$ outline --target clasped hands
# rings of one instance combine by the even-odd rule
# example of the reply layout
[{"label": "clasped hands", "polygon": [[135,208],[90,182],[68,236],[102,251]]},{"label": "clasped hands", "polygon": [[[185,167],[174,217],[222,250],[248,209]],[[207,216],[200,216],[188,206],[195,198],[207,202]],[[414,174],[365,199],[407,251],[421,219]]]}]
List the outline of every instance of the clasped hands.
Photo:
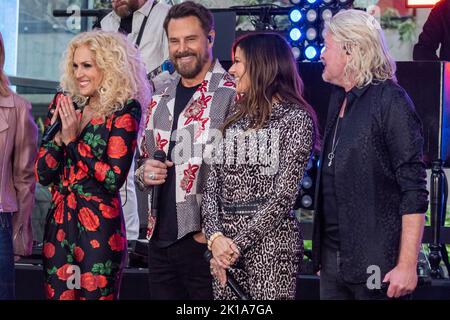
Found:
[{"label": "clasped hands", "polygon": [[213,257],[210,261],[210,269],[213,276],[217,278],[221,285],[225,285],[227,281],[226,270],[232,266],[236,262],[240,255],[239,249],[233,241],[233,240],[225,236],[220,236],[214,240],[211,246]]},{"label": "clasped hands", "polygon": [[58,115],[59,115],[61,123],[61,130],[55,135],[54,142],[59,146],[66,145],[73,141],[75,141],[79,134],[81,123],[80,110],[75,110],[73,103],[71,98],[66,96],[61,96],[58,102],[55,110],[51,119],[51,125],[54,124],[57,119]]}]

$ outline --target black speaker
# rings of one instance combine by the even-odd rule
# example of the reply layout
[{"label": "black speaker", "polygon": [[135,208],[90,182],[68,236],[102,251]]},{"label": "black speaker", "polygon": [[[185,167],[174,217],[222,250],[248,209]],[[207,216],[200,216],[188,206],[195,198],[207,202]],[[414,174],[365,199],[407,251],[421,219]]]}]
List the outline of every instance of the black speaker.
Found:
[{"label": "black speaker", "polygon": [[399,83],[407,92],[411,98],[422,121],[425,142],[424,147],[424,159],[428,168],[431,168],[431,162],[438,159],[443,160],[445,167],[450,167],[450,148],[448,139],[450,138],[450,63],[444,62],[401,62],[397,63],[397,75]]},{"label": "black speaker", "polygon": [[231,61],[231,55],[232,45],[235,39],[236,12],[223,12],[213,11],[213,13],[215,24],[216,37],[214,38],[213,55],[216,58],[221,62],[224,61]]},{"label": "black speaker", "polygon": [[308,161],[307,165],[305,169],[303,177],[300,182],[299,187],[299,192],[294,206],[294,210],[301,209],[315,211],[315,205],[314,201],[315,197],[315,186],[317,174],[318,164],[319,158],[319,154],[313,154]]}]

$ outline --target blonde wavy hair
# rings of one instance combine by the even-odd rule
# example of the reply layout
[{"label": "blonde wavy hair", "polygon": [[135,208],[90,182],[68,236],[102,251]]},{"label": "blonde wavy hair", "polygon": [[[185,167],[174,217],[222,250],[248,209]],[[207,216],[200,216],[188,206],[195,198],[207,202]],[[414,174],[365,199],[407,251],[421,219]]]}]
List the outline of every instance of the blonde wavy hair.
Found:
[{"label": "blonde wavy hair", "polygon": [[76,102],[82,105],[86,103],[88,98],[81,95],[79,91],[79,86],[74,73],[73,62],[75,50],[80,47],[85,46],[92,52],[96,64],[103,74],[102,81],[98,90],[100,101],[100,106],[96,107],[96,111],[103,116],[108,116],[122,109],[127,100],[132,98],[140,102],[143,111],[141,121],[144,117],[144,113],[152,95],[149,82],[146,75],[146,70],[139,53],[135,46],[127,40],[125,36],[119,33],[97,30],[81,33],[76,36],[70,41],[63,60],[61,64],[62,73],[60,84],[62,90],[69,93]]},{"label": "blonde wavy hair", "polygon": [[9,80],[4,71],[5,57],[5,50],[3,38],[1,32],[0,35],[0,95],[3,96],[8,96],[11,94],[11,90],[9,88]]},{"label": "blonde wavy hair", "polygon": [[349,10],[344,10],[338,13],[325,23],[325,33],[330,34],[333,38],[349,56],[348,62],[344,70],[344,79],[353,81],[357,87],[363,87],[373,82],[382,82],[389,79],[397,81],[395,75],[396,69],[396,65],[394,60],[388,51],[383,32],[379,23],[374,17],[363,11],[351,9]]}]

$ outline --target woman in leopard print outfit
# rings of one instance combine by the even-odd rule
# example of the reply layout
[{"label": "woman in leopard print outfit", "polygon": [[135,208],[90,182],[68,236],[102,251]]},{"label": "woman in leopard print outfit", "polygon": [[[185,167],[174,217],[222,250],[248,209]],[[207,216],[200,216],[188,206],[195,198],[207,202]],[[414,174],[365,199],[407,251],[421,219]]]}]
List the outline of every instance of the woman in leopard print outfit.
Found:
[{"label": "woman in leopard print outfit", "polygon": [[277,34],[261,33],[249,35],[238,40],[233,47],[234,63],[229,71],[235,77],[239,98],[224,125],[224,137],[216,151],[214,161],[204,194],[202,207],[204,228],[213,257],[210,262],[215,299],[237,299],[234,293],[226,285],[226,268],[231,273],[244,290],[253,299],[295,299],[296,276],[303,253],[302,239],[298,221],[291,212],[298,192],[298,185],[318,137],[315,113],[302,97],[302,82],[297,72],[294,58],[287,42]]}]

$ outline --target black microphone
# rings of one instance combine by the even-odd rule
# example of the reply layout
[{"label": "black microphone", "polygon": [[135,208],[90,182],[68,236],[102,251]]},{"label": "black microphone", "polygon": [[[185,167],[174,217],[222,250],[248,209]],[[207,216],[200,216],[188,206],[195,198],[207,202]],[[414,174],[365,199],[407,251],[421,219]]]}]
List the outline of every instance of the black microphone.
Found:
[{"label": "black microphone", "polygon": [[[418,276],[418,280],[416,288],[423,287],[427,287],[432,285],[432,282],[430,277],[424,276]],[[386,294],[390,285],[390,284],[389,280],[388,282],[383,282],[381,283],[381,287],[379,290]]]},{"label": "black microphone", "polygon": [[[252,300],[251,297],[246,294],[237,282],[236,280],[231,274],[228,270],[226,270],[227,280],[227,284],[240,300]],[[211,259],[213,259],[212,251],[208,250],[204,252],[204,258],[209,264]]]},{"label": "black microphone", "polygon": [[[161,185],[155,185],[154,187],[153,185],[152,199],[152,203],[151,212],[152,216],[157,216],[159,203],[159,194],[161,187]],[[164,151],[162,150],[156,150],[153,155],[153,159],[159,161],[163,163],[166,161],[166,155]]]},{"label": "black microphone", "polygon": [[[61,120],[59,114],[55,122],[51,125],[49,125],[43,134],[42,139],[42,143],[46,143],[54,139],[54,138],[58,131],[60,131],[61,127]],[[58,98],[59,95],[63,95],[65,94],[61,92],[57,92],[54,97],[53,100],[53,106],[51,107],[56,113],[55,109]],[[79,109],[78,105],[74,102],[73,103],[75,110]]]},{"label": "black microphone", "polygon": [[47,128],[43,134],[42,138],[42,142],[45,143],[49,142],[49,141],[53,140],[53,139],[58,131],[60,131],[61,126],[61,122],[59,116],[58,116],[55,122]]}]

